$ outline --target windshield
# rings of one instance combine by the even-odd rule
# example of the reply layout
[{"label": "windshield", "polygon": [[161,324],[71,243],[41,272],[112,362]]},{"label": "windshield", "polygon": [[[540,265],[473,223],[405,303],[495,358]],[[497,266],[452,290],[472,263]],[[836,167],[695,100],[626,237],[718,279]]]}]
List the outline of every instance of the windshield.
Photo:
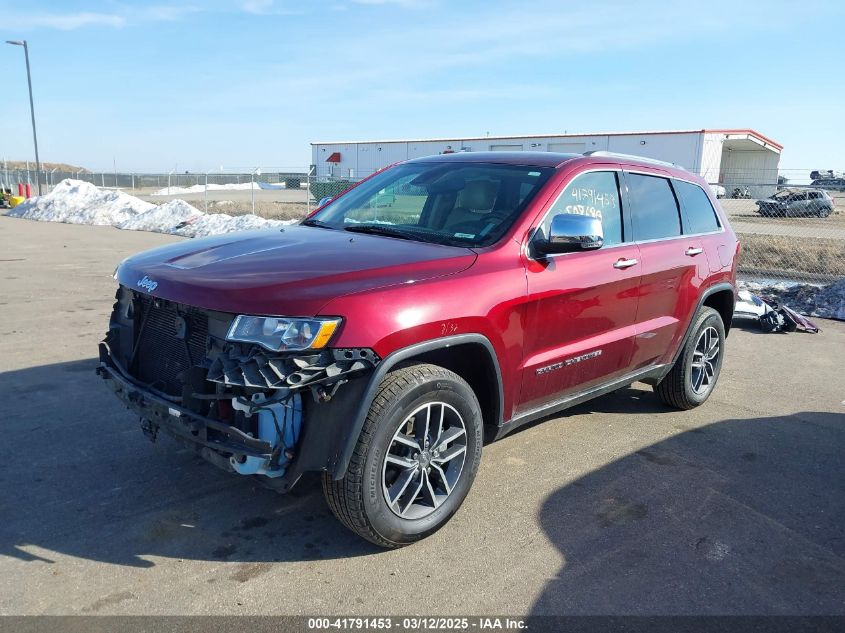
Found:
[{"label": "windshield", "polygon": [[405,163],[375,176],[327,205],[303,224],[327,228],[376,233],[390,237],[461,246],[485,246],[495,243],[512,225],[553,172],[553,168],[480,163],[433,163]]}]

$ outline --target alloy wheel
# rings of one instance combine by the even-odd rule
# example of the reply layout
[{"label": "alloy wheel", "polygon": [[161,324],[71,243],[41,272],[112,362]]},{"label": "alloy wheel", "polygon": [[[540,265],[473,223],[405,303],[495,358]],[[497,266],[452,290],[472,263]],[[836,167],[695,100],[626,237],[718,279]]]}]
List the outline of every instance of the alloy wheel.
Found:
[{"label": "alloy wheel", "polygon": [[701,332],[695,346],[693,353],[690,378],[692,390],[699,395],[707,392],[715,382],[715,373],[718,366],[720,354],[720,341],[718,332],[714,327],[708,326]]},{"label": "alloy wheel", "polygon": [[467,434],[463,418],[455,408],[441,400],[424,404],[416,409],[402,421],[392,438],[383,462],[382,481],[384,498],[391,510],[400,517],[406,519],[420,519],[434,512],[451,494],[461,475],[466,457]]}]

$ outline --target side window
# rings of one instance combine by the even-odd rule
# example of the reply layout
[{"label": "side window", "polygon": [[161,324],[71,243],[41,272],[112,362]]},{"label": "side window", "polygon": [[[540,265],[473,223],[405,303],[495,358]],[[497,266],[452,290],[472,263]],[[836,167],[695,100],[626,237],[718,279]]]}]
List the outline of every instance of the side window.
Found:
[{"label": "side window", "polygon": [[604,236],[604,244],[607,246],[621,243],[623,238],[620,197],[616,172],[590,172],[576,177],[557,198],[543,222],[541,229],[546,236],[553,216],[559,214],[579,214],[598,218],[602,221]]},{"label": "side window", "polygon": [[680,217],[676,200],[668,179],[662,177],[625,173],[632,207],[633,233],[634,240],[639,241],[673,237],[681,235]]},{"label": "side window", "polygon": [[685,234],[691,234],[712,232],[718,230],[720,226],[716,213],[708,197],[701,187],[684,181],[674,180],[673,184],[681,202],[683,223],[683,230]]}]

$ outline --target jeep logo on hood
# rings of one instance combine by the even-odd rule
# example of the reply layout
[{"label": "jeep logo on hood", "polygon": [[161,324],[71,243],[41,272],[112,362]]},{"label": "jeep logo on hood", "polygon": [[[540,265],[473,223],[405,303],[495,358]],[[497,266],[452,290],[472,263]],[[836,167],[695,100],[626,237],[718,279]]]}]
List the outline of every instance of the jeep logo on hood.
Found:
[{"label": "jeep logo on hood", "polygon": [[151,279],[146,275],[136,283],[138,287],[145,290],[149,293],[155,290],[159,283]]}]

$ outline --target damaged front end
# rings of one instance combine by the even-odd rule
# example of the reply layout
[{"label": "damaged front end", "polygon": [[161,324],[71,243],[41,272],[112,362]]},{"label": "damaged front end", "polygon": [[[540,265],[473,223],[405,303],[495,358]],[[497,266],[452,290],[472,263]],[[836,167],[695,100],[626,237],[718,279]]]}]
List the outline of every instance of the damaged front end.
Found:
[{"label": "damaged front end", "polygon": [[122,286],[118,290],[107,336],[100,344],[100,361],[97,371],[123,402],[141,416],[141,428],[153,441],[162,430],[224,470],[255,476],[279,491],[287,491],[306,470],[326,470],[334,475],[349,432],[349,420],[353,417],[372,370],[381,361],[371,349],[327,349],[275,352],[254,343],[227,341],[227,334],[237,315],[199,309],[147,295]]}]

